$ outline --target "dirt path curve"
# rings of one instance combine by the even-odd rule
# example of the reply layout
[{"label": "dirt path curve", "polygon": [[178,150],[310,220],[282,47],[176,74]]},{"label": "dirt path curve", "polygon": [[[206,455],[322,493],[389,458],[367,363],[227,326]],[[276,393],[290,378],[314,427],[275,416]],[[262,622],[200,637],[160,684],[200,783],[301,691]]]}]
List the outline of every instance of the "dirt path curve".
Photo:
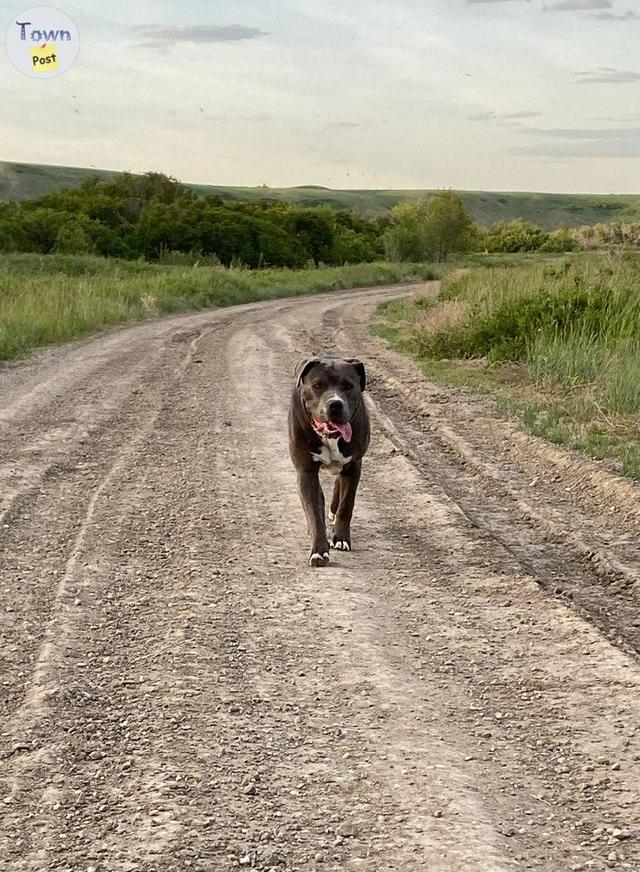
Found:
[{"label": "dirt path curve", "polygon": [[[640,611],[637,489],[592,465],[529,438],[468,397],[437,388],[365,330],[375,303],[399,291],[387,288],[332,294],[169,319],[121,329],[0,372],[0,869],[72,872],[259,869],[475,872],[640,869]],[[334,553],[329,569],[306,567],[307,537],[285,442],[285,420],[293,363],[312,347],[356,354],[367,361],[374,440],[367,459],[354,524],[354,554]]]}]

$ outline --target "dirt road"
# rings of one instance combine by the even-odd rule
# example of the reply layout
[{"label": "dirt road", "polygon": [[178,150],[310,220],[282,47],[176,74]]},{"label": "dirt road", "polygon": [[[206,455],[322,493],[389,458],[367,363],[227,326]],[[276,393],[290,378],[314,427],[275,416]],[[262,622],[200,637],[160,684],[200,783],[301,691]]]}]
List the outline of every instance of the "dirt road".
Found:
[{"label": "dirt road", "polygon": [[[488,404],[436,387],[365,329],[375,303],[399,292],[391,288],[280,301],[127,327],[0,371],[0,870],[231,870],[236,868],[474,872],[640,869],[640,502],[637,487],[526,435],[495,417]],[[356,508],[353,553],[335,553],[327,569],[307,568],[307,537],[286,445],[286,414],[293,364],[301,354],[322,348],[360,356],[367,364],[374,436]]]}]

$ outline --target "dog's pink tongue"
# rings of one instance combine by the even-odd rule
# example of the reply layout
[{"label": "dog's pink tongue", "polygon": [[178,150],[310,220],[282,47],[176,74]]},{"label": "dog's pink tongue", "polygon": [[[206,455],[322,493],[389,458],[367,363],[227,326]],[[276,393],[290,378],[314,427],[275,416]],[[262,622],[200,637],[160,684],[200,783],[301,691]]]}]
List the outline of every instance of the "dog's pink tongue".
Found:
[{"label": "dog's pink tongue", "polygon": [[332,424],[336,429],[338,429],[342,437],[346,442],[350,442],[352,438],[352,428],[350,423],[343,424],[339,424],[333,421]]}]

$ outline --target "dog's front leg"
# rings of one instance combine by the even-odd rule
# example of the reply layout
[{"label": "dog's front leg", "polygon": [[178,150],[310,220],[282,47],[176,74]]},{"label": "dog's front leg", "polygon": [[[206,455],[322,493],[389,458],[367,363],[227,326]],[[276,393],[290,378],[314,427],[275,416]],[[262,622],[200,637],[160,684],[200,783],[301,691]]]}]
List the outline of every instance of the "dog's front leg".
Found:
[{"label": "dog's front leg", "polygon": [[334,524],[334,531],[331,546],[338,550],[351,551],[351,536],[350,527],[356,495],[361,473],[361,461],[354,461],[344,468],[339,477],[340,487],[340,498],[336,513]]},{"label": "dog's front leg", "polygon": [[299,490],[302,503],[307,519],[309,530],[312,536],[312,546],[309,561],[310,566],[323,566],[329,563],[329,545],[326,530],[324,497],[320,483],[317,469],[311,470],[299,470],[298,475]]}]

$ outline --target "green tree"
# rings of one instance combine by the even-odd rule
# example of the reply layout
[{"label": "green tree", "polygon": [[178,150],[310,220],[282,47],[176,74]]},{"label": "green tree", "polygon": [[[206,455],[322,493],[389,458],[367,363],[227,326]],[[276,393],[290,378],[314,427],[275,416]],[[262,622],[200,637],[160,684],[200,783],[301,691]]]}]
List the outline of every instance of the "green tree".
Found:
[{"label": "green tree", "polygon": [[386,258],[393,261],[412,261],[416,262],[431,259],[431,245],[427,229],[427,202],[423,200],[408,200],[397,204],[391,211],[391,225],[385,230],[383,239]]},{"label": "green tree", "polygon": [[368,238],[347,227],[339,228],[335,238],[331,259],[331,264],[340,265],[347,263],[357,263],[373,261],[376,257],[376,248]]},{"label": "green tree", "polygon": [[217,256],[224,265],[237,261],[256,268],[266,265],[296,267],[312,262],[326,264],[372,260],[382,253],[381,239],[385,224],[383,220],[371,220],[359,215],[326,207],[312,207],[265,200],[255,202],[224,199],[215,194],[200,196],[168,176],[153,173],[137,176],[125,173],[111,178],[90,177],[77,188],[62,189],[42,197],[20,203],[0,204],[0,251],[79,252],[94,251],[102,256],[161,258],[169,252],[190,256]]},{"label": "green tree", "polygon": [[86,218],[83,222],[81,215],[77,218],[69,221],[61,226],[57,232],[54,250],[59,253],[72,254],[89,254],[95,252],[95,246],[88,228]]},{"label": "green tree", "polygon": [[309,259],[313,260],[316,264],[331,262],[331,254],[335,237],[335,221],[331,211],[325,208],[311,208],[299,209],[292,210],[289,227],[289,231],[307,251]]},{"label": "green tree", "polygon": [[383,235],[386,255],[391,260],[421,261],[434,259],[444,262],[450,254],[469,250],[472,243],[473,225],[458,195],[448,189],[438,192],[428,200],[410,200],[397,204],[392,210],[392,222]]},{"label": "green tree", "polygon": [[30,210],[22,209],[17,220],[17,235],[22,237],[24,241],[24,250],[40,253],[50,253],[55,247],[58,231],[68,217],[68,213],[60,212],[50,208],[38,207]]},{"label": "green tree", "polygon": [[445,262],[450,254],[467,251],[471,248],[473,224],[459,196],[451,190],[441,190],[428,201],[426,216],[426,234],[433,257],[440,262]]}]

